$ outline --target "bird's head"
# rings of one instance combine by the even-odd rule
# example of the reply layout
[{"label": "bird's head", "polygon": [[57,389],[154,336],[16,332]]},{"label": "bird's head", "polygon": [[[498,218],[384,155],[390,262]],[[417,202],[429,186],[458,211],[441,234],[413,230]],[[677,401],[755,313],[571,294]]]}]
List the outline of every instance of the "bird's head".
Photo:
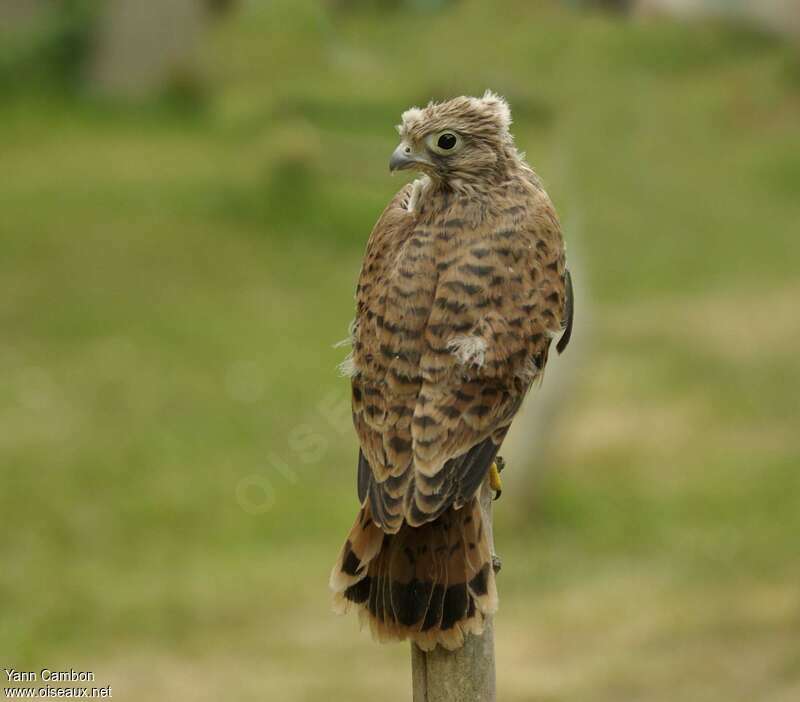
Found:
[{"label": "bird's head", "polygon": [[454,184],[460,183],[470,184],[493,178],[504,170],[509,153],[515,153],[509,129],[511,118],[509,106],[502,97],[488,91],[480,98],[461,96],[442,103],[430,103],[424,108],[411,108],[402,114],[402,123],[397,126],[402,141],[392,154],[389,165],[391,171],[410,169],[421,171],[435,180]]}]

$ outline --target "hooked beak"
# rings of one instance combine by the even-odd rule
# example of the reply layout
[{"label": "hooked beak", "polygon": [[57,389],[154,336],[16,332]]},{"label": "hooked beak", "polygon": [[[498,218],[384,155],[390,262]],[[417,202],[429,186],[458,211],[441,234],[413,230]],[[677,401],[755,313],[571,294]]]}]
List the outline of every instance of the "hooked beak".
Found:
[{"label": "hooked beak", "polygon": [[401,142],[391,155],[389,162],[389,168],[390,172],[412,168],[419,164],[428,164],[427,160],[423,157],[419,156],[409,144],[405,142]]}]

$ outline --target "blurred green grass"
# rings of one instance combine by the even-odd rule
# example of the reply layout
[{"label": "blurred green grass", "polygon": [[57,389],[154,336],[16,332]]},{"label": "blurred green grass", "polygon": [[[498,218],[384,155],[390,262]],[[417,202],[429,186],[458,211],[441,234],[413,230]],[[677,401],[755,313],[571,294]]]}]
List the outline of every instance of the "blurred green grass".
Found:
[{"label": "blurred green grass", "polygon": [[[791,700],[800,694],[799,438],[797,434],[800,177],[800,101],[796,49],[737,27],[631,23],[518,0],[498,10],[475,1],[448,4],[441,12],[353,10],[285,0],[248,6],[217,30],[205,50],[208,81],[201,110],[189,111],[169,103],[127,107],[31,89],[0,102],[0,151],[5,175],[0,190],[0,456],[4,537],[0,587],[0,655],[18,668],[85,665],[124,699],[408,699],[407,649],[374,646],[352,621],[329,614],[326,573],[354,514],[355,441],[340,411],[348,390],[334,370],[344,352],[331,346],[345,335],[361,253],[374,218],[401,182],[385,172],[400,111],[431,98],[496,89],[513,104],[517,142],[542,175],[561,213],[591,309],[579,312],[585,356],[546,453],[510,469],[540,476],[506,492],[497,509],[497,544],[504,559],[497,633],[501,699]],[[240,487],[255,476],[254,499],[275,498],[270,510],[255,515],[242,507]]]}]

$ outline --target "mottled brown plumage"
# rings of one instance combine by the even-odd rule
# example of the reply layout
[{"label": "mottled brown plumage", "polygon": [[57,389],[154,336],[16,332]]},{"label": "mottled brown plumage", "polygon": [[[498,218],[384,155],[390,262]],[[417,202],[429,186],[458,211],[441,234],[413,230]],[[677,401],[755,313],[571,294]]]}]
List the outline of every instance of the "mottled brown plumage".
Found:
[{"label": "mottled brown plumage", "polygon": [[399,130],[402,140],[391,160],[392,168],[415,168],[425,175],[401,189],[380,217],[370,236],[356,292],[357,309],[352,331],[352,352],[345,365],[352,380],[353,421],[359,438],[358,491],[362,508],[330,579],[338,605],[359,604],[378,639],[411,637],[426,649],[438,643],[450,648],[462,645],[464,632],[482,630],[484,615],[494,611],[497,601],[491,558],[475,496],[528,389],[543,373],[552,339],[566,330],[558,347],[566,346],[571,328],[571,290],[558,218],[539,180],[515,148],[509,131],[510,111],[504,100],[488,92],[483,98],[462,97],[404,112]]}]

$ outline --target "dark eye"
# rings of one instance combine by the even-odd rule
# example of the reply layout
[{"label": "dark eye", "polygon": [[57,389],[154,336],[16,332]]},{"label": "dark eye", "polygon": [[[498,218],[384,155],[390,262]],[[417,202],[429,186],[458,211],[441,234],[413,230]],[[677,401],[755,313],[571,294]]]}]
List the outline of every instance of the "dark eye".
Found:
[{"label": "dark eye", "polygon": [[457,136],[451,133],[447,132],[440,135],[437,141],[437,145],[440,149],[445,150],[450,150],[456,145],[457,141]]}]

